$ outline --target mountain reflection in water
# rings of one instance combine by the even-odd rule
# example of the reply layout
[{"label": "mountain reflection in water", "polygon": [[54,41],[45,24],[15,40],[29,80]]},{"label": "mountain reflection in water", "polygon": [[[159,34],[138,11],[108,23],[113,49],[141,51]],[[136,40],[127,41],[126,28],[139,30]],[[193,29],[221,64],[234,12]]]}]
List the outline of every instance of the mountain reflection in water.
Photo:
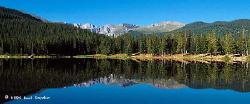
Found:
[{"label": "mountain reflection in water", "polygon": [[243,93],[244,92],[250,92],[250,83],[249,64],[245,63],[236,63],[232,64],[222,63],[214,63],[208,64],[191,62],[193,63],[185,63],[170,61],[142,61],[140,62],[129,60],[94,59],[2,59],[0,62],[0,76],[1,80],[0,85],[1,102],[11,101],[8,99],[4,99],[4,95],[15,96],[22,96],[34,94],[44,89],[53,88],[60,88],[73,86],[78,87],[89,87],[96,84],[117,85],[124,87],[132,86],[140,83],[153,85],[157,88],[166,89],[186,88],[187,87],[195,89],[204,89],[208,88],[217,89],[228,89]]},{"label": "mountain reflection in water", "polygon": [[77,84],[72,85],[75,87],[89,87],[96,84],[114,85],[118,85],[122,87],[127,87],[132,86],[136,84],[142,83],[147,84],[151,84],[156,87],[158,88],[169,89],[174,89],[187,87],[183,84],[180,84],[176,81],[173,79],[161,79],[155,80],[151,82],[152,81],[146,82],[148,81],[142,81],[134,79],[126,79],[122,77],[118,76],[116,77],[115,75],[111,74],[111,75],[107,77],[99,78],[85,82]]}]

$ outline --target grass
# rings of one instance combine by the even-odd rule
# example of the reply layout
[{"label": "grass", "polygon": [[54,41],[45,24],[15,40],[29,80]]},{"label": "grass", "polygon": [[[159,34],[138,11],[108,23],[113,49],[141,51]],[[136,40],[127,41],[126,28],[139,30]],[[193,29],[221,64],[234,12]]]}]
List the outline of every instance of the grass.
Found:
[{"label": "grass", "polygon": [[223,59],[225,62],[229,62],[232,58],[228,55],[225,55],[223,58]]},{"label": "grass", "polygon": [[144,54],[142,55],[133,56],[131,57],[139,60],[149,60],[158,59],[173,60],[183,62],[193,62],[191,61],[199,62],[208,63],[212,61],[217,62],[238,62],[236,61],[243,62],[247,62],[247,57],[250,63],[250,56],[243,56],[237,57],[233,57],[233,55],[216,55],[200,54],[176,54],[172,55],[158,56],[154,56],[150,54]]},{"label": "grass", "polygon": [[102,59],[106,58],[115,59],[129,59],[130,57],[126,54],[119,54],[109,55],[99,54],[96,54],[92,55],[77,55],[72,57],[75,58],[97,58]]},{"label": "grass", "polygon": [[3,54],[5,55],[0,55],[0,58],[87,58],[106,59],[121,59],[125,60],[127,59],[140,60],[144,61],[143,60],[147,61],[148,60],[156,60],[154,59],[161,60],[172,60],[184,62],[198,61],[199,62],[205,62],[207,63],[212,61],[219,62],[233,62],[237,61],[244,62],[250,62],[250,56],[247,56],[233,57],[233,55],[215,55],[211,56],[207,54],[181,54],[167,55],[161,56],[163,55],[142,54],[137,55],[133,56],[130,56],[126,54],[114,54],[108,55],[100,54],[88,55],[84,55],[68,56],[58,56],[58,57],[55,55],[34,55],[31,57],[30,55],[26,54],[22,55],[18,54],[11,54],[13,55],[7,54]]},{"label": "grass", "polygon": [[247,62],[250,62],[250,56],[247,56],[246,58]]},{"label": "grass", "polygon": [[[0,59],[8,59],[12,58],[16,59],[20,59],[35,58],[58,58],[56,56],[50,55],[31,55],[33,56],[26,54],[2,54],[4,55],[0,55]],[[59,58],[71,58],[68,56],[62,56]]]},{"label": "grass", "polygon": [[153,60],[154,56],[151,54],[138,54],[140,55],[132,56],[130,57],[132,58],[142,60]]}]

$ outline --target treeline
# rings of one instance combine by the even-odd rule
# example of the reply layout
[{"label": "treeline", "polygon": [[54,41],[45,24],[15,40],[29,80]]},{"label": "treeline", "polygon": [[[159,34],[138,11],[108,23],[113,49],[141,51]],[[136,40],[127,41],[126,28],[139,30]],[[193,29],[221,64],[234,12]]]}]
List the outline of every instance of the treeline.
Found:
[{"label": "treeline", "polygon": [[[30,92],[35,91],[38,89],[49,87],[58,87],[69,86],[78,83],[85,83],[95,81],[101,81],[94,79],[103,78],[112,78],[106,81],[114,82],[111,80],[113,79],[117,81],[127,79],[133,80],[137,82],[157,84],[162,86],[172,84],[184,84],[192,88],[199,88],[197,89],[205,88],[232,89],[237,91],[246,92],[250,92],[249,78],[250,78],[249,71],[250,64],[244,63],[240,64],[214,63],[209,64],[196,62],[197,63],[184,63],[180,62],[160,61],[142,61],[138,62],[129,60],[110,60],[102,59],[104,60],[88,59],[49,59],[51,60],[43,59],[36,59],[32,60],[22,59],[17,59],[13,60],[11,59],[9,60],[0,60],[0,77],[2,80],[0,84],[1,87],[5,93],[0,93],[1,94],[15,95],[26,94],[20,92]],[[179,82],[177,83],[166,83],[172,80]]]},{"label": "treeline", "polygon": [[[113,41],[107,40],[103,40],[100,45],[103,46],[100,52],[100,53],[104,54],[125,53],[130,54],[134,53],[151,54],[155,55],[178,54],[186,54],[184,53],[197,54],[208,53],[216,55],[219,54],[236,54],[247,55],[249,54],[250,44],[250,38],[244,29],[241,30],[243,31],[241,31],[236,34],[229,33],[222,35],[217,35],[215,31],[211,31],[205,34],[195,34],[191,32],[193,31],[185,31],[177,32],[160,36],[155,34],[147,35],[138,35],[134,36],[129,34],[124,35],[111,39]],[[103,43],[107,43],[110,42],[109,44],[101,44]]]},{"label": "treeline", "polygon": [[88,54],[93,54],[97,53],[98,47],[102,39],[106,39],[104,38],[108,37],[103,35],[92,33],[90,31],[77,28],[70,24],[58,23],[52,23],[44,21],[38,18],[33,16],[16,10],[0,7],[0,54],[52,54],[65,55]]},{"label": "treeline", "polygon": [[130,55],[134,53],[148,54],[159,55],[187,53],[194,54],[210,53],[213,54],[235,54],[248,55],[250,47],[250,38],[244,29],[241,31],[235,34],[229,32],[223,35],[217,35],[215,31],[211,31],[205,34],[195,34],[191,31],[181,31],[172,33],[168,33],[164,35],[159,35],[155,34],[147,35],[141,34],[136,35],[126,34],[116,37],[110,37],[100,34],[93,33],[87,30],[80,29],[73,26],[69,24],[55,23],[48,23],[36,21],[31,21],[14,19],[6,21],[7,20],[0,19],[0,54],[40,54],[45,55],[49,54],[68,55],[91,54],[116,54],[125,53]]},{"label": "treeline", "polygon": [[[94,54],[116,54],[125,53],[130,55],[134,53],[140,54],[149,54],[158,55],[187,53],[194,54],[210,53],[213,54],[234,54],[249,55],[250,41],[249,32],[244,28],[249,29],[250,20],[242,20],[234,21],[231,23],[226,23],[220,24],[216,23],[209,27],[214,27],[211,29],[199,29],[206,32],[196,33],[197,28],[193,29],[191,28],[202,26],[207,24],[200,23],[187,26],[190,30],[178,30],[164,35],[150,34],[143,34],[139,33],[135,34],[128,33],[117,37],[110,37],[100,34],[93,33],[87,30],[77,28],[70,24],[58,23],[52,23],[44,21],[43,20],[28,14],[26,14],[16,10],[0,7],[0,54],[37,54],[46,55],[50,54],[65,55]],[[227,31],[226,27],[231,28],[238,31]],[[223,28],[217,26],[221,26],[222,24]]]},{"label": "treeline", "polygon": [[37,21],[25,20],[14,19],[8,20],[4,19],[0,19],[0,54],[59,54],[64,55],[87,54],[95,54],[97,50],[97,45],[100,44],[101,40],[105,38],[106,36],[93,33],[87,30],[76,28],[71,25],[67,25],[59,23],[46,23]]}]

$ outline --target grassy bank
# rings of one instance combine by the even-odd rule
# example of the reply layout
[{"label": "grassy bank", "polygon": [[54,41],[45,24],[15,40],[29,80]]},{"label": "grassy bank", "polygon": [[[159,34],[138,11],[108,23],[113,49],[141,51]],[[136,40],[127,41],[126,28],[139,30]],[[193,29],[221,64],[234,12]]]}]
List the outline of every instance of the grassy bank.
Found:
[{"label": "grassy bank", "polygon": [[125,59],[144,60],[144,61],[151,60],[173,60],[183,62],[189,62],[194,61],[203,62],[205,63],[213,61],[218,62],[231,62],[229,63],[236,62],[250,62],[250,56],[240,56],[236,57],[233,55],[232,54],[228,55],[217,55],[199,54],[179,54],[159,56],[158,54],[158,56],[150,54],[142,54],[131,56],[130,56],[126,54],[121,54],[107,55],[99,54],[95,54],[93,55],[84,55],[68,56],[64,56],[46,55],[7,55],[0,55],[0,58],[4,59],[5,58],[44,58],[87,58],[106,59]]},{"label": "grassy bank", "polygon": [[99,54],[95,54],[93,55],[77,55],[72,57],[75,58],[91,58],[106,59],[130,59],[131,57],[129,55],[125,54],[121,54],[107,55]]},{"label": "grassy bank", "polygon": [[20,54],[14,54],[8,55],[10,54],[3,54],[5,55],[0,55],[0,59],[20,59],[35,58],[70,58],[70,56],[62,56],[48,55],[34,55]]},{"label": "grassy bank", "polygon": [[133,58],[141,60],[152,60],[156,59],[165,60],[172,60],[184,62],[186,61],[188,62],[195,61],[207,63],[212,61],[217,62],[227,62],[231,63],[236,62],[249,62],[250,60],[250,56],[242,56],[236,57],[233,55],[216,55],[200,54],[181,54],[169,55],[159,56],[155,56],[148,54],[140,54],[142,55],[132,56],[132,58]]},{"label": "grassy bank", "polygon": [[89,58],[106,59],[131,59],[144,61],[153,60],[171,60],[183,62],[189,62],[194,61],[208,63],[212,61],[215,62],[227,62],[231,63],[236,62],[250,62],[250,56],[240,56],[236,57],[233,55],[232,54],[228,55],[218,55],[200,54],[178,54],[170,55],[158,56],[150,54],[142,54],[131,56],[130,56],[126,54],[120,54],[110,55],[97,54],[93,55],[81,55],[73,56],[73,58]]}]

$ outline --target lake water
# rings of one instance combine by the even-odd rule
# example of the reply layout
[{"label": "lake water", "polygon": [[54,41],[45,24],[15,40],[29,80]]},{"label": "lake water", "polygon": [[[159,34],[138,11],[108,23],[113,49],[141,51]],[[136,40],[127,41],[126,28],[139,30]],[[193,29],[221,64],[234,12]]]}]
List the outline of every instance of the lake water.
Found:
[{"label": "lake water", "polygon": [[11,59],[7,60],[3,58],[0,62],[0,85],[1,103],[14,104],[26,104],[30,103],[39,104],[93,104],[173,104],[243,104],[250,104],[250,66],[245,63],[236,63],[232,64],[220,63],[213,63],[209,64],[192,62],[190,63],[186,63],[170,61],[135,61],[95,59]]}]

